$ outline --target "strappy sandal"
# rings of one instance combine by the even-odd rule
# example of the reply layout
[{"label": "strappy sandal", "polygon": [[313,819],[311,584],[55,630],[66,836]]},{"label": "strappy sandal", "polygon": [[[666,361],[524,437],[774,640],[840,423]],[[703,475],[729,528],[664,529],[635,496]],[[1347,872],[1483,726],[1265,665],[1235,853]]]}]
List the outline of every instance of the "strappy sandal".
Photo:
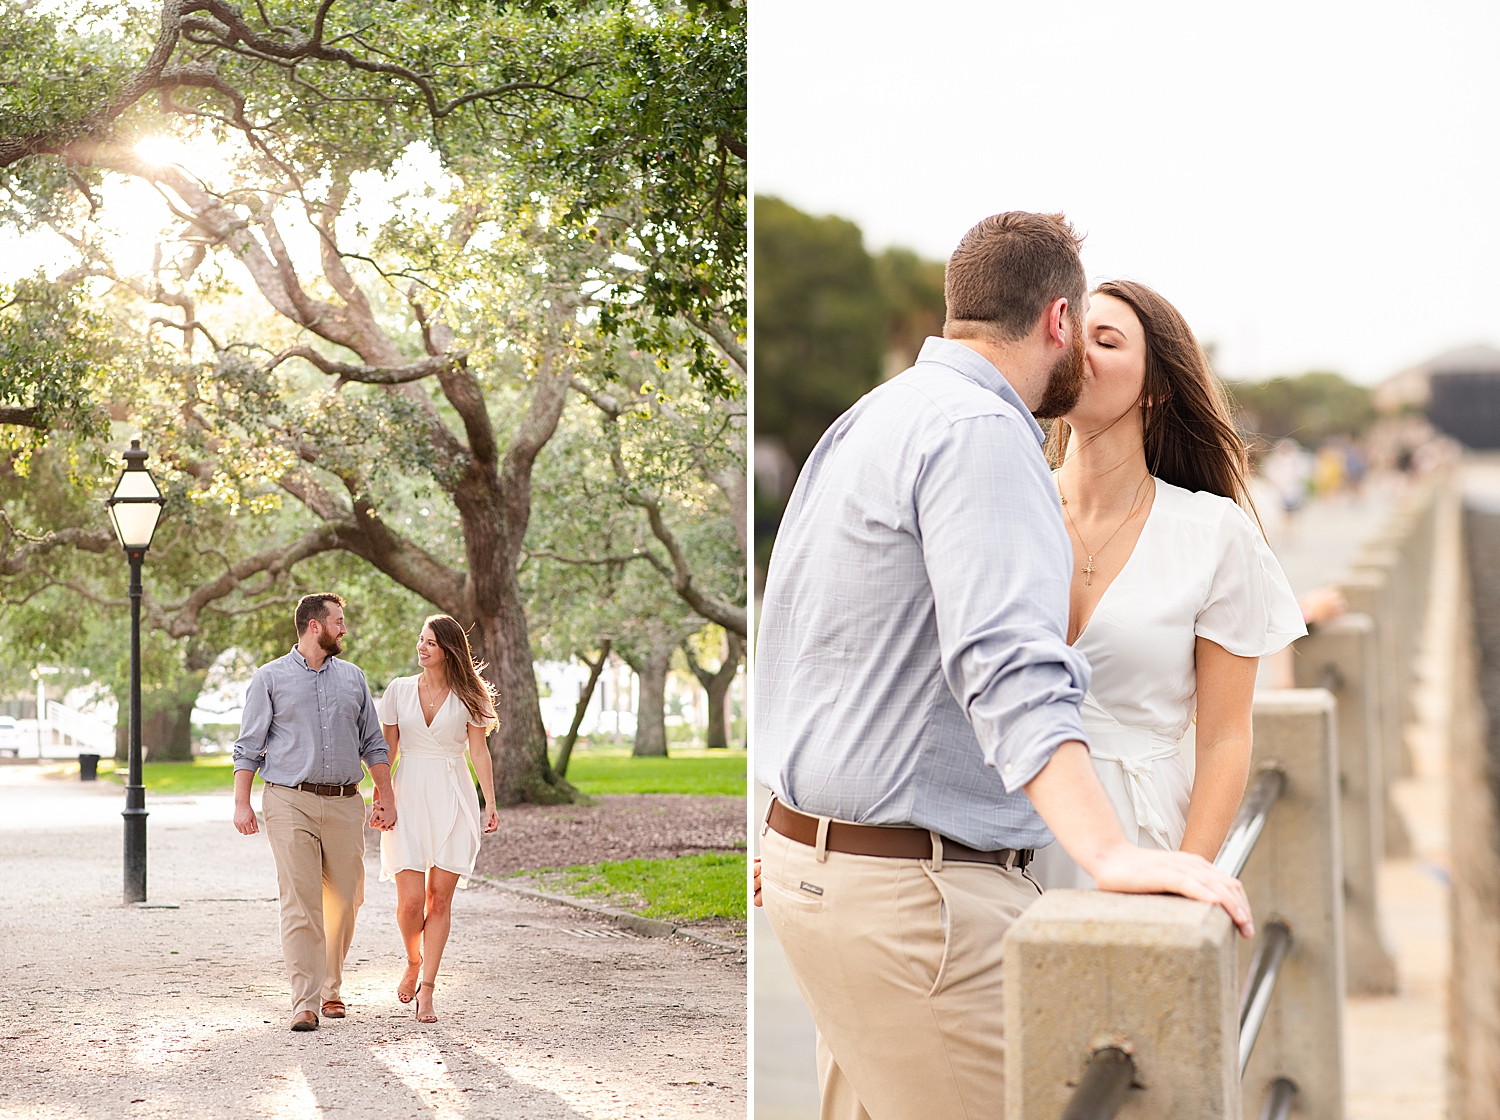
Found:
[{"label": "strappy sandal", "polygon": [[417,1006],[415,1018],[418,1023],[434,1023],[438,1021],[437,1016],[430,1012],[425,1018],[420,1011],[420,1002],[419,998],[421,989],[425,987],[435,991],[435,987],[434,982],[428,981],[420,981],[417,990]]},{"label": "strappy sandal", "polygon": [[[403,1004],[409,1004],[415,999],[416,991],[412,989],[403,988],[401,983],[398,982],[396,993],[398,1001]],[[410,961],[407,962],[407,967],[420,969],[421,962],[420,959],[414,962]]]}]

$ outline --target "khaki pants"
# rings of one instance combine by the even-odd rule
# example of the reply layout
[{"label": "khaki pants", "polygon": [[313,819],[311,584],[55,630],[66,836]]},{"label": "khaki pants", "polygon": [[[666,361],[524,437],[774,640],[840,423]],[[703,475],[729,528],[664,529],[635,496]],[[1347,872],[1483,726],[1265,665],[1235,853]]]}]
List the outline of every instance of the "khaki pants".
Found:
[{"label": "khaki pants", "polygon": [[820,862],[814,849],[766,828],[762,836],[762,894],[765,911],[817,1026],[822,1120],[1002,1120],[1004,1109],[1002,937],[1041,890],[1021,872],[986,864],[876,857],[827,852]]},{"label": "khaki pants", "polygon": [[309,1010],[319,1014],[322,1001],[340,999],[343,963],[352,940],[357,912],[364,899],[364,833],[365,805],[362,797],[327,797],[293,788],[266,784],[262,798],[263,818],[277,868],[280,899],[283,952],[290,980],[294,1014]]}]

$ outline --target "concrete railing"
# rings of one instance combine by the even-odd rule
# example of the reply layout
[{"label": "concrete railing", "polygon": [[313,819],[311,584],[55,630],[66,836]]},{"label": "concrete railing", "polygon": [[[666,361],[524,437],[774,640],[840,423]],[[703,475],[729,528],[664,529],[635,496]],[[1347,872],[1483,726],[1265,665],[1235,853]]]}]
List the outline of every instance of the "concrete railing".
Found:
[{"label": "concrete railing", "polygon": [[1388,792],[1381,725],[1381,671],[1376,621],[1365,613],[1350,613],[1319,627],[1297,643],[1295,665],[1297,685],[1324,688],[1336,698],[1343,889],[1345,909],[1345,954],[1348,991],[1357,994],[1394,994],[1397,984],[1395,960],[1378,918],[1378,869],[1384,856]]},{"label": "concrete railing", "polygon": [[[1254,772],[1280,771],[1286,780],[1240,873],[1257,916],[1258,937],[1241,945],[1223,909],[1180,898],[1060,890],[1048,892],[1024,913],[1008,934],[1006,954],[1006,1115],[1014,1120],[1056,1120],[1070,1105],[1097,1053],[1115,1049],[1127,1056],[1134,1078],[1117,1111],[1090,1115],[1205,1120],[1259,1115],[1272,1086],[1284,1081],[1293,1087],[1301,1112],[1334,1120],[1342,1116],[1343,893],[1335,700],[1325,688],[1260,693],[1256,698]],[[1259,947],[1287,935],[1273,988],[1262,989],[1263,1018],[1241,1075],[1241,1017],[1254,1024],[1252,957]],[[1267,967],[1276,953],[1261,953]]]},{"label": "concrete railing", "polygon": [[1417,655],[1426,619],[1431,582],[1438,501],[1447,480],[1442,475],[1422,481],[1406,493],[1380,533],[1367,542],[1349,570],[1337,582],[1353,612],[1368,614],[1375,622],[1380,678],[1377,700],[1380,746],[1383,756],[1384,854],[1393,859],[1411,855],[1410,837],[1389,798],[1390,783],[1412,774],[1412,761],[1404,739],[1404,728],[1413,721]]},{"label": "concrete railing", "polygon": [[[1264,829],[1239,872],[1257,916],[1257,939],[1243,943],[1222,909],[1175,897],[1050,890],[1011,927],[1006,949],[1006,1114],[1014,1120],[1098,1117],[1227,1118],[1305,1115],[1338,1120],[1344,1113],[1342,1014],[1345,993],[1391,993],[1397,984],[1394,958],[1379,922],[1377,872],[1382,859],[1411,849],[1390,797],[1391,783],[1412,770],[1402,735],[1414,714],[1415,658],[1426,619],[1441,478],[1415,486],[1339,582],[1352,611],[1301,639],[1295,648],[1296,689],[1256,694],[1252,772],[1284,774],[1284,790],[1264,815]],[[1269,787],[1252,782],[1248,803]]]}]

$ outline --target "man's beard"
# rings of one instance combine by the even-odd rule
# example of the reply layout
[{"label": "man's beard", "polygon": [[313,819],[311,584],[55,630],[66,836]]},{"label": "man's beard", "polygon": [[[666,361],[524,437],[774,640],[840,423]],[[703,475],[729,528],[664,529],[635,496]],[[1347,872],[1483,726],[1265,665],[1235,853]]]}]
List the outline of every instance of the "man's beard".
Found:
[{"label": "man's beard", "polygon": [[319,639],[319,644],[324,653],[330,655],[339,655],[342,651],[342,639],[325,630],[320,632]]},{"label": "man's beard", "polygon": [[1085,344],[1081,324],[1077,324],[1078,328],[1073,333],[1073,341],[1068,350],[1059,356],[1049,372],[1048,381],[1042,399],[1032,412],[1037,419],[1055,419],[1063,416],[1073,409],[1081,393],[1085,369]]}]

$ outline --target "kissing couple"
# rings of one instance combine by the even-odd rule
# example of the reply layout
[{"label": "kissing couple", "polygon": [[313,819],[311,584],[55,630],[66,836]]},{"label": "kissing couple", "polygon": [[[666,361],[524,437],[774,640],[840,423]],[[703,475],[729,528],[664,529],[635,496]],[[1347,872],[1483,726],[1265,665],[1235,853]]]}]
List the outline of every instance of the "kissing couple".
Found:
[{"label": "kissing couple", "polygon": [[[397,919],[408,962],[395,990],[400,1003],[414,1003],[417,1022],[435,1023],[434,984],[450,930],[453,893],[472,875],[483,832],[493,833],[499,825],[487,736],[498,724],[494,689],[482,676],[462,626],[447,614],[426,618],[415,647],[420,673],[392,681],[377,705],[362,670],[340,657],[345,636],[344,599],[333,593],[304,595],[295,609],[296,644],[289,653],[257,669],[247,692],[239,739],[234,743],[235,829],[248,836],[260,830],[249,796],[256,772],[264,779],[262,816],[276,865],[280,899],[282,948],[292,990],[292,1031],[314,1031],[322,1018],[345,1018],[348,1009],[341,995],[343,968],[364,894],[365,806],[358,787],[367,768],[376,790],[368,824],[381,831],[381,879],[397,883]],[[486,801],[483,823],[476,791],[464,761],[466,752]]]},{"label": "kissing couple", "polygon": [[1251,706],[1258,661],[1306,632],[1301,612],[1259,526],[1249,494],[1247,447],[1232,422],[1225,394],[1184,318],[1165,298],[1138,282],[1108,282],[1088,291],[1077,235],[1062,216],[1013,212],[988,217],[965,235],[946,266],[944,337],[927,339],[913,367],[867,394],[827,430],[802,469],[776,536],[760,615],[754,758],[757,778],[774,793],[763,829],[757,893],[818,1028],[818,1063],[824,1120],[905,1120],[1005,1114],[1003,935],[1046,885],[1179,895],[1222,906],[1246,937],[1254,927],[1243,885],[1212,865],[1243,796],[1251,754]]}]

